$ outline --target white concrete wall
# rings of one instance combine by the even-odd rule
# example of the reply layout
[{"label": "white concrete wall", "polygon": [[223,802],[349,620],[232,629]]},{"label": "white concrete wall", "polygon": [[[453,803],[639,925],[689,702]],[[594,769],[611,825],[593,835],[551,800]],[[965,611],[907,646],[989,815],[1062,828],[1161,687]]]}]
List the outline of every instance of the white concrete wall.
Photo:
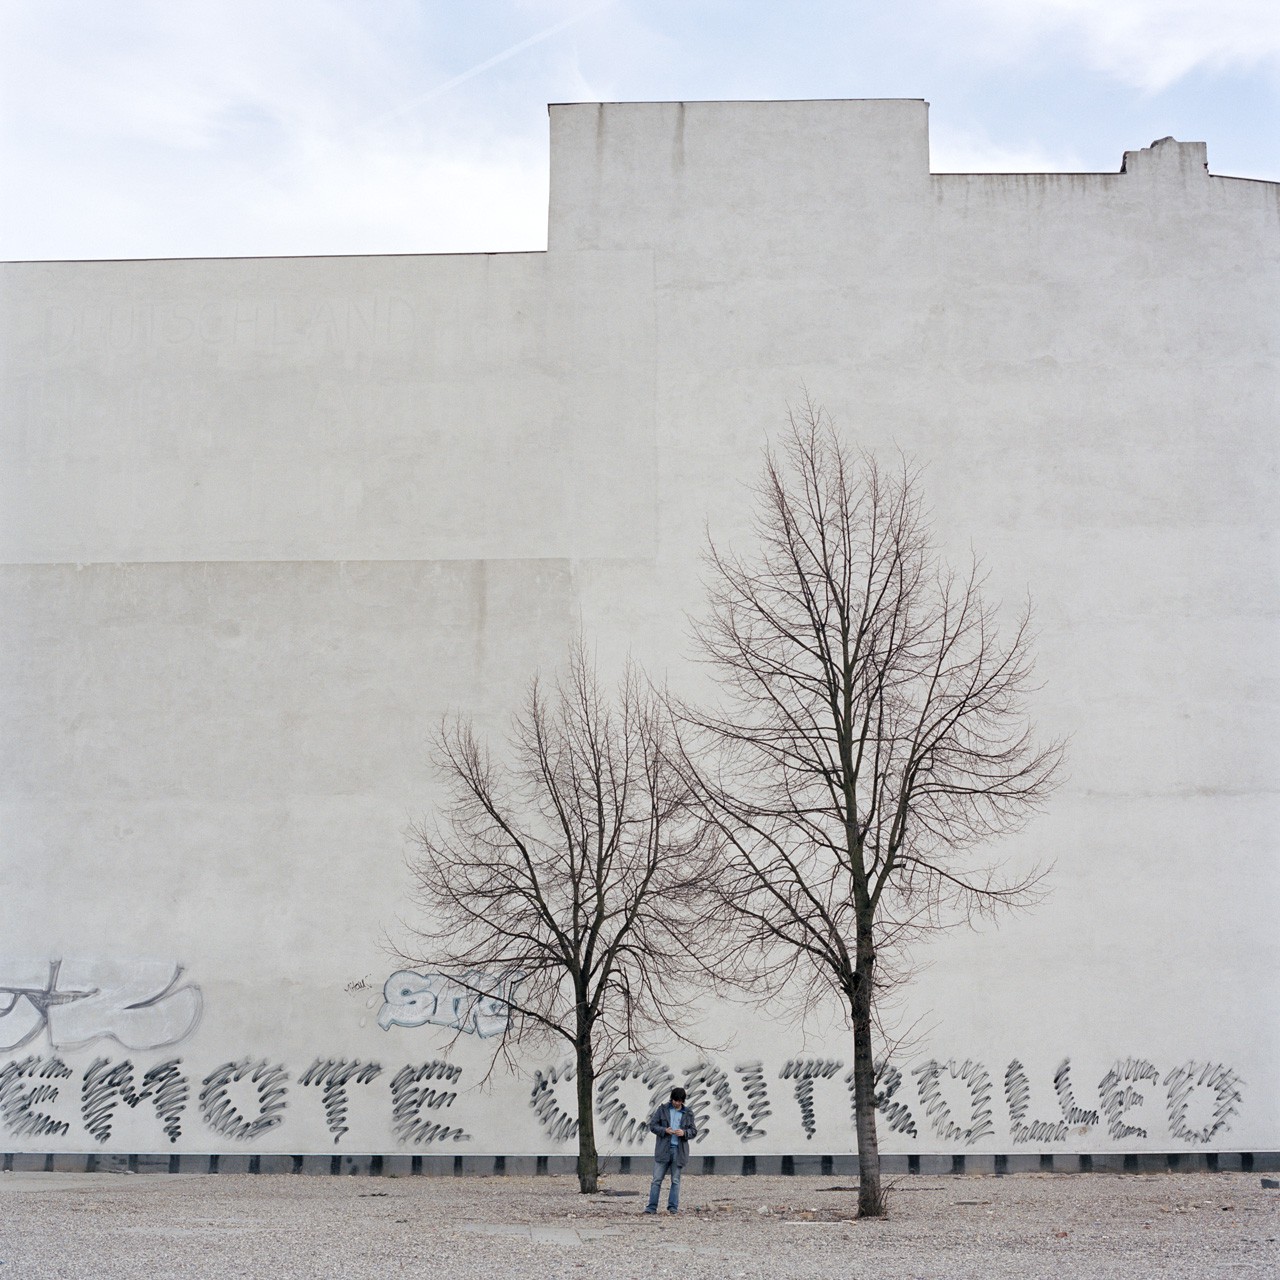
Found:
[{"label": "white concrete wall", "polygon": [[[581,625],[609,663],[625,651],[686,682],[683,610],[698,608],[697,555],[704,522],[732,538],[763,441],[805,384],[863,444],[920,458],[941,539],[959,557],[976,548],[1011,605],[1029,588],[1038,608],[1043,731],[1072,735],[1070,782],[1008,855],[1056,859],[1052,899],[1031,915],[938,943],[902,1014],[920,1028],[899,1062],[914,1133],[882,1123],[884,1148],[898,1152],[1280,1150],[1277,815],[1276,401],[1280,307],[1279,186],[1208,176],[1201,143],[1129,152],[1123,174],[929,176],[923,102],[564,106],[552,109],[552,214],[545,255],[10,265],[3,269],[3,333],[4,844],[0,870],[0,1151],[567,1152],[530,1105],[539,1061],[479,1092],[488,1043],[438,1026],[378,1026],[390,961],[380,943],[405,906],[404,829],[432,800],[424,745],[441,712],[459,706],[495,730],[533,670],[553,664]],[[770,1113],[746,1141],[714,1107],[703,1153],[851,1151],[845,1033],[726,1008],[709,1011],[726,1073],[758,1063]],[[421,1115],[466,1137],[412,1135],[392,1114],[412,1102],[400,1070],[446,1057],[461,1071],[453,1104]],[[349,1086],[345,1132],[334,1133],[307,1068],[341,1060],[380,1068]],[[136,1109],[117,1104],[104,1137],[102,1059],[144,1072],[176,1060]],[[283,1103],[244,1137],[219,1109],[220,1066],[248,1061],[279,1072],[225,1086],[244,1117]],[[1081,1112],[1065,1134],[1020,1135],[1018,1060],[1031,1093],[1021,1123],[1061,1121],[1066,1084]],[[811,1133],[792,1077],[816,1070]],[[679,1076],[698,1054],[663,1048],[660,1057]],[[620,1095],[638,1114],[648,1087],[633,1078]],[[927,1114],[941,1096],[960,1133]]]}]

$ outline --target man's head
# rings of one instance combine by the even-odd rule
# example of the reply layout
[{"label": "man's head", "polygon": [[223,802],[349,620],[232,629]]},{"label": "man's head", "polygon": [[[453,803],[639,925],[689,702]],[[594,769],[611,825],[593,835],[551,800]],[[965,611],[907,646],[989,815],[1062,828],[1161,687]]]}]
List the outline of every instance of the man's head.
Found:
[{"label": "man's head", "polygon": [[680,1087],[676,1087],[671,1090],[670,1100],[672,1104],[678,1107],[683,1107],[686,1097],[686,1093],[684,1089]]}]

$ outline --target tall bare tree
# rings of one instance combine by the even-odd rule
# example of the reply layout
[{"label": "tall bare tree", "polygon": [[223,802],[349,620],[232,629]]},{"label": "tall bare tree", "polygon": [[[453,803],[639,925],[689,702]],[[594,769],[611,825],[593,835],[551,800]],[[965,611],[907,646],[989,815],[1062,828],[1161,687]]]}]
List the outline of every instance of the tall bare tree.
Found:
[{"label": "tall bare tree", "polygon": [[1039,874],[1005,875],[977,852],[992,839],[1016,831],[1051,791],[1062,747],[1035,744],[1024,713],[1033,680],[1027,612],[1002,641],[976,564],[959,576],[944,565],[932,542],[916,473],[907,463],[889,473],[845,442],[823,411],[808,401],[794,414],[780,452],[770,452],[756,494],[754,551],[744,557],[711,544],[707,552],[709,608],[697,637],[725,695],[719,711],[685,711],[693,726],[686,768],[731,852],[723,898],[744,934],[734,954],[751,981],[798,979],[802,992],[834,992],[852,1027],[860,1216],[884,1213],[875,1108],[877,1075],[872,1036],[880,997],[916,933],[1033,899]]},{"label": "tall bare tree", "polygon": [[501,990],[510,1009],[499,1051],[516,1042],[563,1041],[573,1049],[577,1090],[578,1177],[582,1193],[598,1189],[598,1165],[593,1099],[598,1073],[621,1057],[643,1051],[650,1034],[681,1031],[688,1005],[671,994],[696,971],[695,956],[711,941],[704,918],[714,873],[713,829],[694,805],[674,752],[666,708],[630,666],[613,698],[605,694],[580,644],[575,644],[563,675],[547,688],[535,680],[497,761],[464,719],[447,722],[438,738],[437,762],[448,796],[436,820],[416,827],[416,896],[424,916],[415,961],[445,972],[479,1001]]}]

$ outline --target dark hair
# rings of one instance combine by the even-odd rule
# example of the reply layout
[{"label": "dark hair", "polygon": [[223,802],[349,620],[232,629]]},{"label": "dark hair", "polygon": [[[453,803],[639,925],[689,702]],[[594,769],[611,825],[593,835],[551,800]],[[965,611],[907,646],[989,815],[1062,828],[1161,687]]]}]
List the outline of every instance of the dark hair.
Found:
[{"label": "dark hair", "polygon": [[686,1098],[686,1093],[684,1089],[677,1086],[672,1089],[670,1097],[673,1101],[684,1102]]}]

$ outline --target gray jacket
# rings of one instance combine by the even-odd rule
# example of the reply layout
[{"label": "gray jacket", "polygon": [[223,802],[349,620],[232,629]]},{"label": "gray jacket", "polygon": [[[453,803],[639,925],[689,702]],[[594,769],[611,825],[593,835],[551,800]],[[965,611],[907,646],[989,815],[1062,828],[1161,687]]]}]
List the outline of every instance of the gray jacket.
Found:
[{"label": "gray jacket", "polygon": [[665,1162],[668,1157],[667,1152],[673,1152],[675,1165],[682,1168],[687,1164],[689,1152],[689,1140],[697,1136],[696,1118],[687,1103],[682,1109],[682,1116],[680,1126],[684,1135],[675,1147],[671,1145],[670,1136],[665,1131],[671,1124],[669,1103],[662,1104],[656,1108],[649,1122],[649,1130],[656,1135],[655,1160]]}]

